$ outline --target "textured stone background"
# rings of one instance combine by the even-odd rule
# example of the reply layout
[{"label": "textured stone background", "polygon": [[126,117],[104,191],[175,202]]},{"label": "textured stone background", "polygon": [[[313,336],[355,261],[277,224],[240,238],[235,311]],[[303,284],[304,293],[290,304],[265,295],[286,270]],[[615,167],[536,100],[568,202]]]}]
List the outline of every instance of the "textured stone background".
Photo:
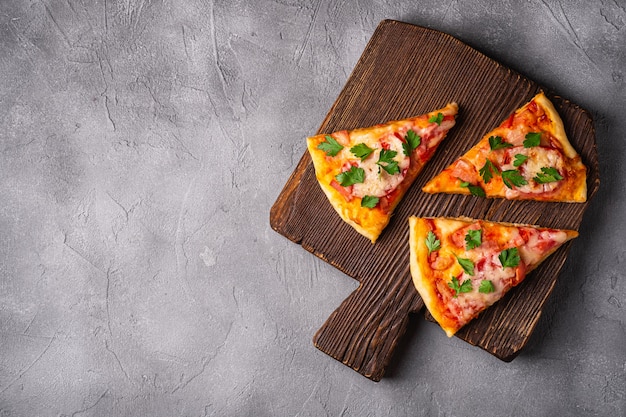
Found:
[{"label": "textured stone background", "polygon": [[[617,416],[626,414],[626,252],[624,248],[626,155],[626,4],[621,0],[589,1],[343,1],[1,0],[0,13],[0,416],[468,416]],[[379,384],[370,381],[312,347],[311,338],[329,315],[356,286],[355,282],[270,229],[268,211],[305,149],[304,137],[317,130],[379,22],[388,17],[444,31],[589,110],[595,120],[602,180],[556,288],[528,346],[516,360],[506,364],[455,338],[449,340],[437,326],[415,317],[387,375]]]}]

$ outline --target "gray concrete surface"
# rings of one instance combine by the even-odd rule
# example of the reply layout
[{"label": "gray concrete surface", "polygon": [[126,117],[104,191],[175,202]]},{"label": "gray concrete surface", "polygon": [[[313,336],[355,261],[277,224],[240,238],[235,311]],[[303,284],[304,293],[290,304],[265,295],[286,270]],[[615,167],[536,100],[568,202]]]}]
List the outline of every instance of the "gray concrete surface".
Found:
[{"label": "gray concrete surface", "polygon": [[[0,9],[0,416],[626,416],[626,249],[626,186],[626,5],[622,0],[588,1],[433,1],[411,2],[310,0],[259,1],[75,0],[1,0]],[[376,384],[313,348],[312,335],[357,283],[273,231],[269,225],[269,209],[305,149],[304,137],[317,130],[378,23],[388,17],[444,31],[590,110],[595,120],[602,179],[601,189],[591,205],[556,288],[528,346],[516,360],[506,364],[457,339],[447,339],[437,326],[415,317],[385,379]]]}]

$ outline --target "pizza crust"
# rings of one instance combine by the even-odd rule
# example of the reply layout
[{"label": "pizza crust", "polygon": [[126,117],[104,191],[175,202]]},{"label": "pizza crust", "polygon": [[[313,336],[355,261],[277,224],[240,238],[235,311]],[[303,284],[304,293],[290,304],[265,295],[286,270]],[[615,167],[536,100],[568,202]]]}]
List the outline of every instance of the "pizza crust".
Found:
[{"label": "pizza crust", "polygon": [[410,271],[413,283],[416,289],[420,295],[426,307],[434,318],[450,338],[455,333],[450,330],[454,328],[456,323],[445,316],[442,309],[437,307],[439,305],[434,283],[434,276],[431,270],[421,267],[428,264],[428,249],[425,244],[424,240],[419,237],[425,237],[430,229],[427,227],[425,222],[418,218],[414,217],[409,217],[409,229],[410,236],[409,240],[410,252]]},{"label": "pizza crust", "polygon": [[548,114],[549,119],[552,123],[552,133],[554,137],[559,143],[564,154],[568,158],[573,159],[579,156],[576,151],[572,146],[566,134],[563,122],[552,102],[547,98],[543,92],[541,92],[532,99]]}]

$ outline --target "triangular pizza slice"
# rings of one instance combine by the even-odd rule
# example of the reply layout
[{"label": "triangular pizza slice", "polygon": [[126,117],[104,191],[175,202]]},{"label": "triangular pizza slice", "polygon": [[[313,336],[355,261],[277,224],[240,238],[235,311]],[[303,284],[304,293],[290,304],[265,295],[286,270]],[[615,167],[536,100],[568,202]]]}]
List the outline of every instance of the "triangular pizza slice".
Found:
[{"label": "triangular pizza slice", "polygon": [[567,138],[561,118],[553,105],[543,93],[539,93],[529,102],[517,110],[497,127],[488,133],[473,147],[425,185],[422,190],[429,193],[458,193],[515,200],[531,200],[555,202],[585,202],[587,198],[586,169],[577,153]]},{"label": "triangular pizza slice", "polygon": [[374,243],[389,222],[395,208],[426,163],[432,156],[440,143],[454,125],[458,107],[456,103],[451,103],[442,108],[419,116],[364,128],[338,131],[330,134],[321,134],[307,138],[307,146],[312,159],[317,180],[332,206],[343,220]]},{"label": "triangular pizza slice", "polygon": [[458,330],[500,299],[513,287],[523,281],[528,273],[566,242],[578,236],[577,231],[508,223],[501,223],[463,218],[426,218],[410,217],[410,270],[414,284],[428,310],[450,338]]}]

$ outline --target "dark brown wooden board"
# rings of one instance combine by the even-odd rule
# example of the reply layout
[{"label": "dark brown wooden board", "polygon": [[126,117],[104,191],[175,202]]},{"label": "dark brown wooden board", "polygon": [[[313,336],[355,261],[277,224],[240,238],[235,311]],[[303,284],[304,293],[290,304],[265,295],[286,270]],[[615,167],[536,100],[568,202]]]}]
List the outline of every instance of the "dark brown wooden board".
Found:
[{"label": "dark brown wooden board", "polygon": [[[487,199],[461,195],[432,195],[421,192],[421,186],[470,148],[485,134],[541,90],[551,99],[563,119],[567,134],[588,168],[588,190],[590,199],[600,186],[593,120],[585,110],[498,63],[451,36],[441,32],[392,20],[385,20],[379,24],[348,80],[317,132],[324,133],[367,126],[421,114],[456,100],[460,108],[457,123],[398,207],[391,222],[375,245],[357,233],[340,219],[330,205],[316,180],[310,156],[305,152],[270,211],[270,224],[274,230],[359,281],[360,285],[332,314],[312,338],[316,347],[374,381],[380,380],[398,342],[406,330],[409,314],[421,311],[424,305],[412,283],[409,269],[408,216],[462,216],[578,230],[588,203],[575,204]],[[550,257],[519,286],[459,332],[457,336],[505,361],[511,361],[527,342],[541,314],[542,307],[550,294],[567,256],[571,241]]]}]

